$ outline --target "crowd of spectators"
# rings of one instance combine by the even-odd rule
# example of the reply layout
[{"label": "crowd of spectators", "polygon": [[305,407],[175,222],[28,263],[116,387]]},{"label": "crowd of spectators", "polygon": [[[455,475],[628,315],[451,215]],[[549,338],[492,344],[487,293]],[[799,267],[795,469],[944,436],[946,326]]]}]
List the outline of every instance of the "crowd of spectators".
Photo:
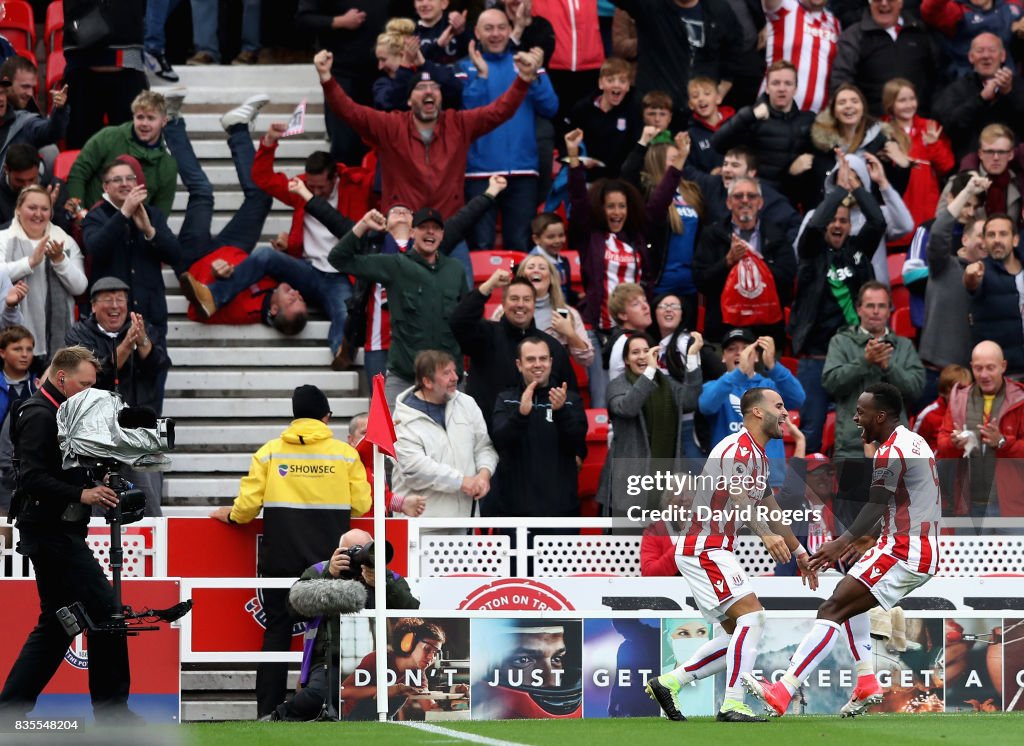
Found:
[{"label": "crowd of spectators", "polygon": [[[1017,0],[764,0],[614,0],[614,23],[601,25],[596,3],[547,0],[298,0],[294,21],[319,40],[311,61],[322,87],[330,148],[310,153],[297,177],[274,168],[286,123],[273,122],[253,146],[253,122],[269,97],[254,95],[221,118],[244,199],[225,229],[212,236],[214,192],[188,140],[184,88],[147,89],[152,81],[176,82],[163,28],[178,2],[129,0],[116,15],[89,1],[68,5],[63,50],[68,68],[42,104],[34,58],[0,46],[0,202],[4,381],[6,403],[28,396],[53,351],[67,342],[89,345],[105,365],[97,384],[160,410],[167,367],[168,310],[161,268],[174,268],[195,322],[268,324],[287,336],[302,331],[311,312],[328,317],[332,369],[345,370],[362,347],[366,377],[382,372],[400,436],[392,486],[399,497],[409,492],[427,515],[575,516],[593,493],[603,514],[620,515],[634,499],[618,493],[616,470],[664,459],[690,469],[738,424],[738,401],[751,386],[775,388],[801,430],[770,449],[777,488],[796,449],[835,457],[839,495],[858,493],[869,461],[852,419],[858,393],[879,380],[899,388],[910,416],[942,456],[968,463],[946,491],[948,515],[1022,515],[1018,502],[1002,494],[1024,458],[1024,400],[1016,380],[1024,374],[1024,273],[1018,234],[1024,221],[1024,84],[1020,72],[1024,11]],[[216,0],[192,0],[193,66],[223,63]],[[579,494],[589,453],[587,409],[607,410],[612,434],[601,480]],[[244,11],[235,65],[256,64],[261,49],[259,0],[246,0]],[[292,208],[291,229],[266,246],[259,240],[273,197]],[[167,224],[180,179],[188,198],[184,222],[176,235]],[[65,180],[53,179],[54,148],[80,150]],[[500,262],[481,276],[472,255],[486,251]]]}]

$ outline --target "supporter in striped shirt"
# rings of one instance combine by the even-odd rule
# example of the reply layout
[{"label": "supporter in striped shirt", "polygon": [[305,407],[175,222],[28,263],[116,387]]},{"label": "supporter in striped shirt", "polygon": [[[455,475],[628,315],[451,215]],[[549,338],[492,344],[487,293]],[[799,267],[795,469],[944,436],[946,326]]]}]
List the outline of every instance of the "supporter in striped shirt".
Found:
[{"label": "supporter in striped shirt", "polygon": [[[803,639],[781,681],[773,684],[746,674],[742,678],[749,691],[764,703],[769,715],[782,716],[798,688],[828,656],[836,643],[843,637],[843,624],[864,618],[877,605],[888,611],[938,571],[938,536],[941,506],[934,454],[923,439],[899,423],[903,405],[900,390],[888,383],[877,383],[868,387],[858,400],[854,421],[861,429],[864,443],[881,443],[876,450],[868,503],[843,535],[823,545],[811,558],[810,566],[817,570],[861,552],[860,541],[881,532],[877,546],[864,554],[819,610],[816,625]],[[861,715],[869,705],[881,702],[881,690],[868,659],[857,664],[858,681],[850,701],[840,710],[843,716]]]},{"label": "supporter in striped shirt", "polygon": [[[569,243],[579,251],[585,294],[580,310],[584,320],[595,332],[592,341],[597,359],[601,358],[601,337],[608,338],[615,322],[608,308],[608,301],[616,286],[624,282],[645,284],[644,270],[651,265],[644,227],[663,221],[681,176],[679,168],[670,166],[644,206],[643,198],[632,184],[616,179],[596,182],[588,193],[584,168],[579,157],[579,150],[584,134],[578,127],[565,135],[570,168],[569,191],[571,206],[569,226]],[[605,368],[596,362],[589,371],[592,407],[604,408],[603,390],[606,379]]]},{"label": "supporter in striped shirt", "polygon": [[788,60],[796,66],[798,73],[796,104],[803,111],[819,111],[828,99],[831,68],[837,49],[840,27],[839,22],[831,12],[825,8],[826,0],[761,0],[767,21],[765,54],[767,67],[780,60]]}]

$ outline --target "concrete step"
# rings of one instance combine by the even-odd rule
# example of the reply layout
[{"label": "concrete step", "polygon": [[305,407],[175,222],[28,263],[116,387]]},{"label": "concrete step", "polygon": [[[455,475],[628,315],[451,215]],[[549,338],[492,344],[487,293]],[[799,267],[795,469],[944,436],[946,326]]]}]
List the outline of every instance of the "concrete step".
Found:
[{"label": "concrete step", "polygon": [[230,427],[223,427],[222,423],[205,425],[199,424],[180,424],[175,428],[176,448],[189,448],[202,447],[208,452],[238,451],[245,447],[254,450],[269,440],[280,436],[288,424],[287,418],[273,423],[245,425],[234,425]]},{"label": "concrete step", "polygon": [[[290,137],[279,141],[275,157],[275,166],[291,168],[297,164],[288,161],[297,162],[299,166],[312,151],[323,148],[322,136],[316,139],[299,139]],[[206,168],[206,161],[217,160],[231,161],[231,152],[225,139],[205,139],[193,141],[193,148],[197,156]],[[254,141],[254,147],[259,148],[259,141],[257,137]],[[218,207],[220,202],[220,194],[218,194]]]},{"label": "concrete step", "polygon": [[181,369],[172,368],[167,376],[166,391],[231,391],[242,395],[246,392],[265,391],[286,391],[290,394],[296,386],[304,384],[317,385],[327,396],[358,391],[359,374],[353,371],[341,372],[320,369],[252,370],[223,371],[218,369],[204,370],[191,368]]},{"label": "concrete step", "polygon": [[199,478],[192,476],[185,478],[176,478],[167,474],[164,479],[162,497],[170,500],[217,498],[233,498],[238,495],[239,481],[239,476],[220,478]]},{"label": "concrete step", "polygon": [[[175,70],[181,79],[178,84],[188,87],[187,102],[198,102],[208,96],[209,102],[228,103],[236,100],[240,101],[256,93],[268,93],[277,101],[284,101],[288,95],[300,95],[322,102],[322,90],[311,57],[308,64],[243,66],[221,65],[196,66],[176,65]],[[161,88],[173,87],[162,83]]]},{"label": "concrete step", "polygon": [[[190,132],[224,132],[220,122],[221,116],[229,107],[223,107],[214,112],[185,113],[187,125]],[[265,108],[257,117],[254,123],[253,132],[261,133],[268,129],[271,122],[288,121],[289,114],[284,112],[268,112]],[[307,111],[304,122],[306,136],[315,136],[326,135],[324,113],[315,113]]]},{"label": "concrete step", "polygon": [[[232,215],[240,208],[245,196],[241,191],[226,190],[215,192],[215,207],[214,216],[225,214]],[[183,214],[187,206],[188,195],[180,185],[175,195],[172,216]],[[273,200],[270,215],[286,214],[290,220],[292,209],[283,203]]]},{"label": "concrete step", "polygon": [[256,720],[257,710],[255,700],[251,701],[181,701],[181,714],[183,722],[207,721]]},{"label": "concrete step", "polygon": [[[280,233],[289,231],[291,227],[291,215],[283,212],[276,212],[270,214],[264,223],[261,236],[262,242],[267,242]],[[218,235],[230,221],[233,215],[229,213],[215,213],[212,219],[210,229],[211,235]],[[168,220],[169,227],[176,235],[180,232],[184,218],[184,213],[171,214]]]},{"label": "concrete step", "polygon": [[[290,350],[284,355],[280,347],[250,347],[232,348],[229,354],[222,354],[223,348],[196,347],[176,349],[173,356],[174,367],[179,370],[185,367],[196,366],[267,367],[326,367],[332,362],[327,348],[307,347]],[[176,302],[180,299],[168,299],[169,306],[172,300]]]},{"label": "concrete step", "polygon": [[299,335],[285,336],[273,329],[262,324],[237,325],[205,324],[189,321],[172,319],[169,324],[168,336],[172,347],[200,343],[217,342],[224,346],[271,343],[291,347],[298,341],[311,342],[321,345],[325,345],[330,323],[326,321],[310,321]]},{"label": "concrete step", "polygon": [[[246,473],[251,463],[251,453],[201,453],[183,452],[177,450],[170,455],[173,461],[173,469],[171,470],[174,475],[231,473],[238,475]],[[165,405],[165,415],[167,414]]]},{"label": "concrete step", "polygon": [[[219,690],[252,692],[255,688],[256,674],[254,670],[244,670],[240,671],[181,671],[181,688],[183,692],[196,691],[214,691]],[[299,671],[289,671],[287,685],[289,690],[294,689],[297,684]]]},{"label": "concrete step", "polygon": [[[215,418],[240,419],[291,418],[292,412],[290,392],[287,397],[265,397],[183,398],[169,397],[164,400],[163,414],[170,417],[211,419]],[[333,418],[337,420],[346,420],[357,414],[368,411],[369,401],[364,397],[339,395],[329,395]]]}]

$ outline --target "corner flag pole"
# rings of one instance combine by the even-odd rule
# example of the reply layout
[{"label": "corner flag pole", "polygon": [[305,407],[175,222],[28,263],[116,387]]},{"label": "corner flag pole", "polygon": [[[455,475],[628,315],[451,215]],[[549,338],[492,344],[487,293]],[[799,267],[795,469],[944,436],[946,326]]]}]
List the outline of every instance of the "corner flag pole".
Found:
[{"label": "corner flag pole", "polygon": [[374,575],[375,579],[374,596],[374,628],[376,659],[375,675],[377,684],[376,701],[379,721],[385,721],[388,713],[387,678],[387,637],[386,618],[383,613],[386,608],[386,528],[385,513],[388,507],[386,499],[384,454],[395,456],[394,446],[396,439],[393,421],[385,397],[384,376],[378,373],[373,380],[372,395],[365,438],[373,445],[373,503],[374,507],[373,528],[375,550],[374,555]]}]

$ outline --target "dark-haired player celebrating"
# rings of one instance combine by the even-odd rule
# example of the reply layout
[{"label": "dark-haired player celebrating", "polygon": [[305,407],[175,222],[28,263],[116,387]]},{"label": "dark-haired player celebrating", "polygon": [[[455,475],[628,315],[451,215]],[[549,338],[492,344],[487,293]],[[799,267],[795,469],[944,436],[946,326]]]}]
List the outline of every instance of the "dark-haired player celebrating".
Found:
[{"label": "dark-haired player celebrating", "polygon": [[740,404],[744,427],[717,443],[706,462],[689,520],[676,544],[676,563],[706,619],[721,626],[722,631],[698,649],[689,660],[671,672],[649,680],[645,690],[656,701],[670,720],[685,721],[674,700],[683,685],[727,671],[724,701],[715,719],[727,722],[763,722],[765,718],[755,715],[745,703],[741,675],[753,669],[766,615],[733,551],[736,531],[744,522],[761,540],[777,563],[786,563],[794,554],[812,591],[817,587],[816,574],[810,570],[809,556],[788,525],[760,516],[759,507],[778,515],[779,507],[769,486],[769,463],[763,448],[771,439],[782,438],[788,412],[778,391],[757,386],[743,393]]},{"label": "dark-haired player celebrating", "polygon": [[[831,597],[820,607],[815,625],[803,640],[791,660],[791,664],[779,683],[770,683],[744,673],[743,681],[749,691],[764,703],[767,714],[782,717],[798,687],[830,653],[836,642],[842,638],[842,624],[878,605],[888,611],[911,592],[925,583],[936,573],[938,565],[938,532],[941,513],[939,486],[933,452],[922,437],[899,424],[903,400],[898,389],[887,383],[878,383],[868,387],[858,400],[854,418],[866,443],[880,443],[874,456],[869,500],[851,526],[838,538],[825,544],[811,557],[810,568],[820,570],[855,552],[857,539],[871,535],[881,518],[881,534],[876,547],[867,551],[836,587]],[[874,682],[874,691],[856,692],[843,711],[844,716],[863,713],[869,696],[877,702],[877,682],[872,674],[868,683]],[[859,712],[851,711],[851,704],[859,705]]]}]

